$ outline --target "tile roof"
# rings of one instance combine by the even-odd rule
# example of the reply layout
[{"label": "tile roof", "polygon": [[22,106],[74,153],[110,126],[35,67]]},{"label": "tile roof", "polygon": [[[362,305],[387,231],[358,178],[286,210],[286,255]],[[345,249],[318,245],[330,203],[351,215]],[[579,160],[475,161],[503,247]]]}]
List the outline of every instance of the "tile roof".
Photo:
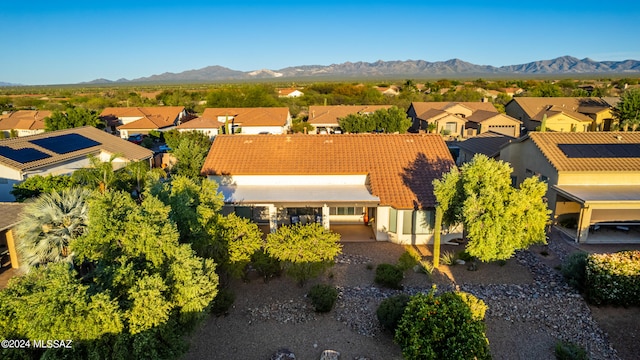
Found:
[{"label": "tile roof", "polygon": [[6,202],[0,202],[0,212],[2,212],[2,216],[0,218],[0,231],[2,231],[12,227],[19,221],[20,215],[26,205],[22,203]]},{"label": "tile roof", "polygon": [[118,118],[129,117],[142,117],[155,115],[165,119],[168,118],[172,120],[177,119],[181,112],[186,109],[182,106],[159,106],[157,107],[108,107],[103,110],[100,115],[102,117],[114,116]]},{"label": "tile roof", "polygon": [[212,128],[217,129],[225,123],[218,122],[217,118],[210,118],[202,116],[182,123],[175,128],[180,129],[207,129]]},{"label": "tile roof", "polygon": [[256,107],[252,108],[206,108],[201,117],[216,120],[220,116],[226,116],[233,117],[234,124],[242,127],[259,126],[285,126],[290,117],[289,108],[287,107]]},{"label": "tile roof", "polygon": [[494,157],[498,155],[501,147],[515,139],[514,137],[509,136],[489,131],[463,141],[457,142],[456,145],[461,149],[465,150],[470,153],[476,154],[480,153],[488,156],[489,157]]},{"label": "tile roof", "polygon": [[309,106],[309,114],[308,123],[315,125],[329,125],[338,126],[338,119],[343,118],[350,114],[372,113],[381,109],[388,109],[392,107],[392,105],[338,105],[336,106]]},{"label": "tile roof", "polygon": [[[118,153],[130,160],[140,160],[147,159],[153,156],[153,152],[150,150],[127,141],[91,126],[85,126],[83,127],[47,132],[35,135],[9,139],[0,140],[0,146],[7,147],[14,149],[22,149],[29,148],[37,150],[50,156],[40,160],[22,163],[0,155],[0,164],[23,171],[65,162],[88,156],[91,154],[97,154],[103,151],[112,154]],[[86,148],[69,152],[65,154],[61,154],[48,150],[29,141],[48,138],[69,134],[79,134],[100,144]]]},{"label": "tile roof", "polygon": [[413,209],[415,202],[423,208],[435,206],[435,199],[433,193],[432,181],[450,169],[453,164],[453,160],[449,151],[441,136],[434,134],[367,134],[315,135],[296,134],[292,135],[246,135],[241,137],[230,135],[219,135],[214,142],[202,169],[202,175],[318,175],[369,174],[371,193],[380,198],[381,205],[390,205],[399,209]]},{"label": "tile roof", "polygon": [[468,109],[472,112],[475,112],[481,110],[497,113],[499,113],[495,107],[492,103],[488,102],[412,102],[411,104],[418,118],[423,119],[423,114],[430,113],[430,110],[442,110],[447,111],[447,109],[457,106],[462,106]]},{"label": "tile roof", "polygon": [[[594,114],[609,109],[610,107],[609,103],[601,98],[593,97],[585,97],[581,98],[573,97],[515,97],[512,101],[516,102],[525,112],[530,119],[534,120],[541,121],[544,113],[548,111],[553,111],[553,115],[562,112],[575,118],[581,121],[592,121],[592,119],[583,114]],[[549,113],[546,115],[549,117]]]},{"label": "tile roof", "polygon": [[19,110],[0,117],[0,130],[44,130],[45,126],[44,122],[44,118],[51,116],[52,112],[45,110]]},{"label": "tile roof", "polygon": [[472,115],[465,118],[466,120],[477,123],[481,123],[484,121],[492,119],[496,117],[499,117],[510,120],[517,123],[521,123],[522,122],[508,115],[491,111],[481,110],[477,110]]},{"label": "tile roof", "polygon": [[[547,158],[554,168],[560,171],[591,171],[596,172],[601,171],[606,172],[610,171],[621,172],[640,172],[640,157],[606,157],[602,156],[598,157],[569,157],[562,151],[561,146],[569,144],[577,144],[583,146],[609,144],[628,144],[637,146],[636,150],[640,151],[640,132],[583,132],[579,133],[545,132],[530,132],[523,142],[528,138],[539,148],[543,155]],[[592,147],[597,150],[597,146]]]},{"label": "tile roof", "polygon": [[146,129],[152,130],[165,128],[175,125],[175,118],[164,118],[160,116],[156,115],[146,115],[142,118],[134,121],[123,125],[118,126],[117,129],[121,130]]}]

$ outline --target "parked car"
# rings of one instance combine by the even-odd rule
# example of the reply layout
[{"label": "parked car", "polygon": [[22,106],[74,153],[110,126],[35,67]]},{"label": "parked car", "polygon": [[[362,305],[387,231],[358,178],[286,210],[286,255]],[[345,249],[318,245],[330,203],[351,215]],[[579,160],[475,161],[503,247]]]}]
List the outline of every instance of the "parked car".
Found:
[{"label": "parked car", "polygon": [[136,144],[141,144],[143,140],[143,135],[141,134],[132,134],[134,135],[130,135],[127,140]]},{"label": "parked car", "polygon": [[158,149],[160,150],[158,151],[163,153],[166,152],[173,150],[168,146],[169,145],[163,144],[161,145],[160,145]]}]

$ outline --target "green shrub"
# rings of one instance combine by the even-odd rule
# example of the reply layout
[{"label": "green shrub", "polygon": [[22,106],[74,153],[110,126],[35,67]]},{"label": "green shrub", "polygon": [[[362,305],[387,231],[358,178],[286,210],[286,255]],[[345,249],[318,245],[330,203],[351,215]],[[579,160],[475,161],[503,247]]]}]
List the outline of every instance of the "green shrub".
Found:
[{"label": "green shrub", "polygon": [[448,251],[446,251],[442,253],[440,260],[442,264],[451,266],[456,264],[455,259],[456,261],[456,256],[454,252]]},{"label": "green shrub", "polygon": [[486,311],[488,307],[484,302],[473,295],[469,293],[458,291],[456,293],[470,309],[473,320],[483,320],[485,316]]},{"label": "green shrub", "polygon": [[464,250],[457,253],[457,258],[458,258],[467,262],[474,260],[474,257],[471,255],[465,250]]},{"label": "green shrub", "polygon": [[422,258],[420,254],[416,250],[412,248],[408,248],[400,257],[398,261],[398,265],[397,265],[400,270],[405,271],[413,268],[414,266],[418,265]]},{"label": "green shrub", "polygon": [[586,283],[585,287],[588,301],[597,305],[606,304],[628,306],[635,306],[640,305],[640,251],[624,251],[611,254],[592,254],[587,258],[586,269]]},{"label": "green shrub", "polygon": [[488,341],[485,334],[485,325],[483,321],[476,318],[463,298],[458,293],[445,293],[440,296],[435,296],[435,288],[428,294],[417,294],[410,299],[396,330],[394,340],[401,346],[403,357],[410,360],[417,359],[490,359]]},{"label": "green shrub", "polygon": [[389,288],[396,289],[402,289],[400,284],[403,278],[403,273],[397,266],[390,264],[383,263],[377,266],[376,270],[375,281],[378,284]]},{"label": "green shrub", "polygon": [[586,278],[586,265],[588,253],[580,251],[571,254],[562,266],[561,271],[567,282],[571,286],[580,291],[583,291],[584,289]]},{"label": "green shrub", "polygon": [[569,342],[557,341],[555,348],[555,355],[557,360],[587,360],[588,358],[584,349],[579,346]]},{"label": "green shrub", "polygon": [[214,299],[211,304],[210,311],[213,315],[219,316],[228,314],[228,311],[231,307],[235,300],[235,295],[232,291],[228,289],[223,288],[218,291],[218,293]]},{"label": "green shrub", "polygon": [[404,294],[400,294],[384,299],[379,306],[376,312],[376,315],[382,327],[395,333],[397,326],[410,299],[408,295]]},{"label": "green shrub", "polygon": [[428,275],[432,275],[435,268],[432,262],[428,260],[424,259],[426,260],[421,260],[419,266],[420,264],[421,270],[422,272]]},{"label": "green shrub", "polygon": [[317,284],[312,287],[309,292],[308,296],[311,300],[316,312],[322,312],[320,313],[328,312],[332,309],[334,305],[338,295],[337,289],[333,286],[325,284]]},{"label": "green shrub", "polygon": [[254,253],[251,258],[251,262],[253,267],[263,278],[266,283],[272,278],[281,275],[282,269],[280,261],[270,256],[263,251],[259,250]]}]

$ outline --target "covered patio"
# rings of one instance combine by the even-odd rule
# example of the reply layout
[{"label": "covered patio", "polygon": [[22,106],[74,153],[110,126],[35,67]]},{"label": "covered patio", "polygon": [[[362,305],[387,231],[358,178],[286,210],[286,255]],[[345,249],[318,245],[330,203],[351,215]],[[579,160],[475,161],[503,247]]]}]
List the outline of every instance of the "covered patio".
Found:
[{"label": "covered patio", "polygon": [[[558,195],[556,211],[561,210],[559,215],[570,215],[573,211],[577,218],[577,228],[574,238],[577,243],[640,243],[640,187],[631,185],[586,185],[582,186],[574,185],[556,185],[552,187]],[[562,214],[562,209],[567,212]],[[562,203],[562,207],[557,205]]]},{"label": "covered patio", "polygon": [[[371,229],[367,226],[369,218],[375,218],[376,209],[380,201],[379,197],[372,195],[367,187],[367,175],[345,175],[338,177],[325,177],[318,181],[316,177],[306,177],[299,183],[305,183],[306,185],[291,184],[286,178],[272,179],[268,182],[255,179],[249,182],[240,177],[236,177],[234,183],[226,185],[220,185],[219,190],[223,195],[226,207],[240,215],[263,225],[268,223],[269,232],[275,232],[279,226],[298,223],[319,222],[327,229],[345,231],[345,238],[363,238],[368,239],[374,235]],[[359,234],[348,228],[341,228],[341,225],[359,225],[363,228],[369,229],[370,234]],[[258,185],[255,180],[263,183]]]}]

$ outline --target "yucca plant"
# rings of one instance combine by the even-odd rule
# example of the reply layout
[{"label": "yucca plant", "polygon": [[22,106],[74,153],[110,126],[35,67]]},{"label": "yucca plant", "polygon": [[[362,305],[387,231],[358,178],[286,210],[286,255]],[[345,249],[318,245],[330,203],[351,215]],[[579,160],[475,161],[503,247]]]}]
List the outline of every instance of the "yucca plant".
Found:
[{"label": "yucca plant", "polygon": [[25,207],[21,219],[16,227],[17,247],[21,262],[26,268],[46,264],[51,262],[72,261],[72,254],[69,250],[69,242],[84,233],[88,220],[88,207],[87,200],[91,191],[80,188],[72,188],[57,192],[43,194]]}]

